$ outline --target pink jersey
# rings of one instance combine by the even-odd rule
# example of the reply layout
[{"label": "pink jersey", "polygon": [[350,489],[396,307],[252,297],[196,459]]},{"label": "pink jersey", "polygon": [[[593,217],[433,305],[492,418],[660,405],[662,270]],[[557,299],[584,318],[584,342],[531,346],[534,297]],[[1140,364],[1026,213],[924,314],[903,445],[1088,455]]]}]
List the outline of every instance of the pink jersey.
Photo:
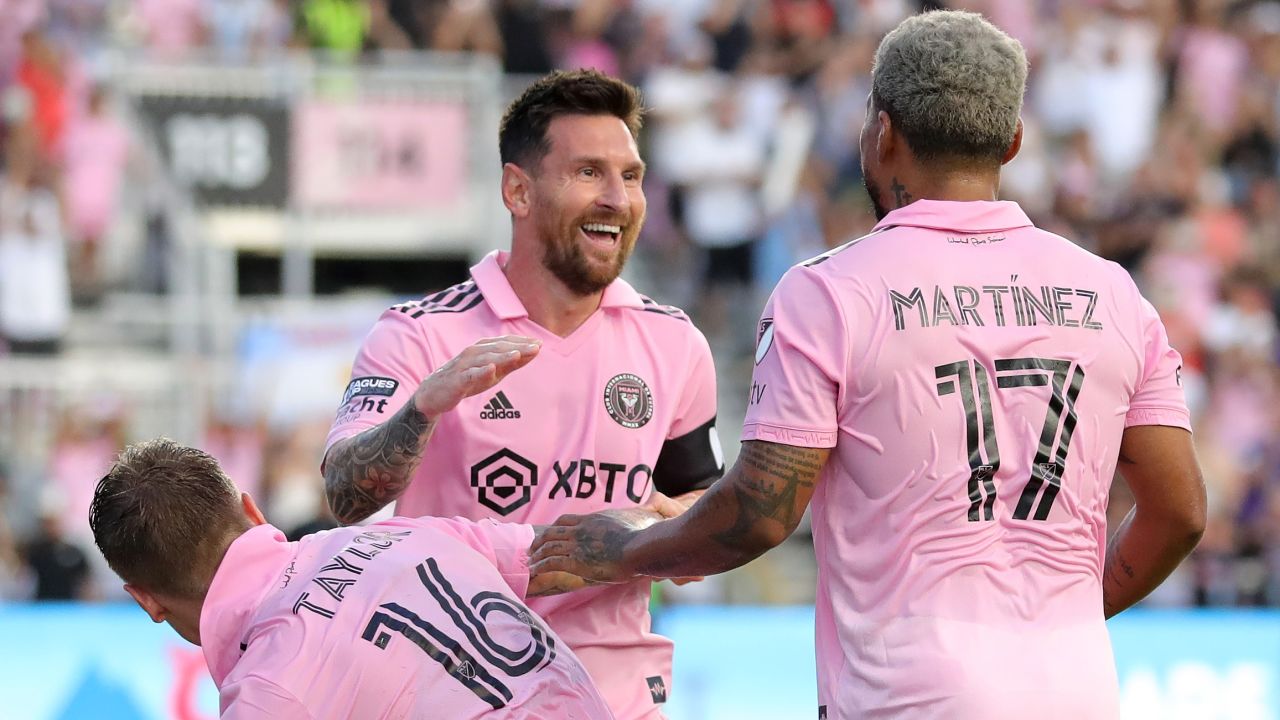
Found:
[{"label": "pink jersey", "polygon": [[410,718],[607,719],[613,717],[581,664],[568,647],[522,604],[528,581],[527,548],[534,535],[531,526],[435,518],[395,519],[386,522],[322,532],[290,544],[276,528],[266,525],[252,529],[232,543],[213,580],[201,612],[200,633],[207,664],[221,694],[222,718],[276,718],[287,720]]},{"label": "pink jersey", "polygon": [[1181,358],[1169,345],[1161,321],[1123,269],[1033,225],[1016,204],[1007,202],[918,202],[890,213],[870,234],[788,271],[764,310],[743,439],[833,449],[812,500],[814,543],[819,565],[817,620],[819,716],[834,719],[1097,720],[1117,717],[1119,692],[1100,598],[1107,500],[1124,428],[1148,423],[1190,428],[1179,375]]},{"label": "pink jersey", "polygon": [[[619,279],[606,289],[599,310],[571,335],[562,339],[531,321],[504,275],[505,253],[494,252],[472,269],[472,280],[418,302],[396,306],[384,313],[362,346],[327,445],[383,423],[410,398],[423,378],[480,338],[513,334],[531,336],[543,341],[539,356],[489,391],[468,399],[439,419],[416,475],[395,509],[398,514],[492,518],[536,524],[549,523],[565,513],[581,513],[645,503],[655,487],[670,495],[706,485],[723,471],[715,430],[716,396],[713,362],[705,339],[680,311],[653,303]],[[621,720],[658,717],[671,685],[671,642],[650,632],[649,581],[591,589],[553,598],[533,598],[530,603],[578,654]]]}]

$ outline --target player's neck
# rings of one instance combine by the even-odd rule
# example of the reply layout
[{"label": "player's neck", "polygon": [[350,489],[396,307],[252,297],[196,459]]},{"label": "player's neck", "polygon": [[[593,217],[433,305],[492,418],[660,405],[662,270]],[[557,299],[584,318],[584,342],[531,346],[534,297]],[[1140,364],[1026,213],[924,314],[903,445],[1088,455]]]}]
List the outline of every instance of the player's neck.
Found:
[{"label": "player's neck", "polygon": [[530,320],[559,337],[565,337],[571,334],[586,321],[599,307],[603,292],[585,296],[574,293],[557,278],[534,255],[512,252],[504,271],[509,283],[528,314]]},{"label": "player's neck", "polygon": [[999,199],[999,172],[963,170],[937,171],[928,172],[915,168],[908,168],[894,175],[886,192],[889,209],[894,209],[922,199],[963,202],[974,201],[993,201]]}]

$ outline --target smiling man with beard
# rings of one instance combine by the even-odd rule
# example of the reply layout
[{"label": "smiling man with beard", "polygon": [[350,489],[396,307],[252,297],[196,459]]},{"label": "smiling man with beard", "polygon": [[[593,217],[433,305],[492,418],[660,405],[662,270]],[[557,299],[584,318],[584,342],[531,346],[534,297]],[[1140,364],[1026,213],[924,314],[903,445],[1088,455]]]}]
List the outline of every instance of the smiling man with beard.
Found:
[{"label": "smiling man with beard", "polygon": [[[539,524],[564,514],[643,506],[670,516],[680,513],[724,472],[716,429],[715,370],[706,340],[681,311],[652,301],[618,278],[645,221],[644,168],[636,143],[642,110],[635,88],[590,70],[548,75],[532,85],[508,107],[499,132],[503,200],[512,217],[511,252],[493,251],[472,269],[468,282],[385,311],[361,348],[329,438],[323,469],[330,506],[342,523],[359,522],[393,501],[397,515],[460,517]],[[532,606],[578,654],[619,720],[659,719],[671,685],[671,642],[650,632],[648,579],[566,597],[542,599]]]}]

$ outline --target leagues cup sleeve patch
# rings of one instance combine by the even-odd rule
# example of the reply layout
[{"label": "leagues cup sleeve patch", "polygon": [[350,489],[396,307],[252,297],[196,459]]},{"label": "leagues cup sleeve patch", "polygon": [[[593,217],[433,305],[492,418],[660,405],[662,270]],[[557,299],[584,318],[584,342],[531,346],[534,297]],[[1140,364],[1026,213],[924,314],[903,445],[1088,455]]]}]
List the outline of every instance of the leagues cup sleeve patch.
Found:
[{"label": "leagues cup sleeve patch", "polygon": [[352,378],[343,396],[342,404],[346,404],[354,397],[371,395],[380,396],[393,396],[398,387],[399,382],[391,378],[372,376]]},{"label": "leagues cup sleeve patch", "polygon": [[761,319],[759,326],[755,356],[755,362],[758,366],[767,354],[772,345],[774,334],[774,322],[772,318]]},{"label": "leagues cup sleeve patch", "polygon": [[626,428],[634,429],[642,427],[651,419],[653,412],[653,400],[651,392],[646,383],[639,376],[629,373],[623,373],[615,376],[608,381],[604,393],[605,408],[612,419]]}]

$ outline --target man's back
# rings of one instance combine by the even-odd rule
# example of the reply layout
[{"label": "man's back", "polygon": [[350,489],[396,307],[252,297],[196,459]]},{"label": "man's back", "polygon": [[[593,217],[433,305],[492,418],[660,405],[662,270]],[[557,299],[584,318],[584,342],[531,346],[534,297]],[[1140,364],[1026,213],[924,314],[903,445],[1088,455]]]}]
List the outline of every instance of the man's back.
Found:
[{"label": "man's back", "polygon": [[575,655],[521,602],[527,582],[525,551],[533,535],[529,527],[428,518],[396,518],[387,522],[320,533],[289,544],[270,526],[257,527],[233,543],[211,587],[200,629],[210,669],[221,690],[225,717],[398,718],[402,717],[595,719],[612,717]]},{"label": "man's back", "polygon": [[783,280],[766,310],[744,439],[836,446],[814,496],[814,533],[821,574],[818,614],[819,694],[831,718],[928,717],[1057,717],[1110,717],[1117,688],[1102,613],[1101,577],[1107,497],[1124,427],[1143,423],[1190,427],[1176,373],[1180,362],[1168,345],[1158,320],[1123,270],[1033,226],[1013,203],[919,201],[890,214],[873,234],[796,268]]}]

